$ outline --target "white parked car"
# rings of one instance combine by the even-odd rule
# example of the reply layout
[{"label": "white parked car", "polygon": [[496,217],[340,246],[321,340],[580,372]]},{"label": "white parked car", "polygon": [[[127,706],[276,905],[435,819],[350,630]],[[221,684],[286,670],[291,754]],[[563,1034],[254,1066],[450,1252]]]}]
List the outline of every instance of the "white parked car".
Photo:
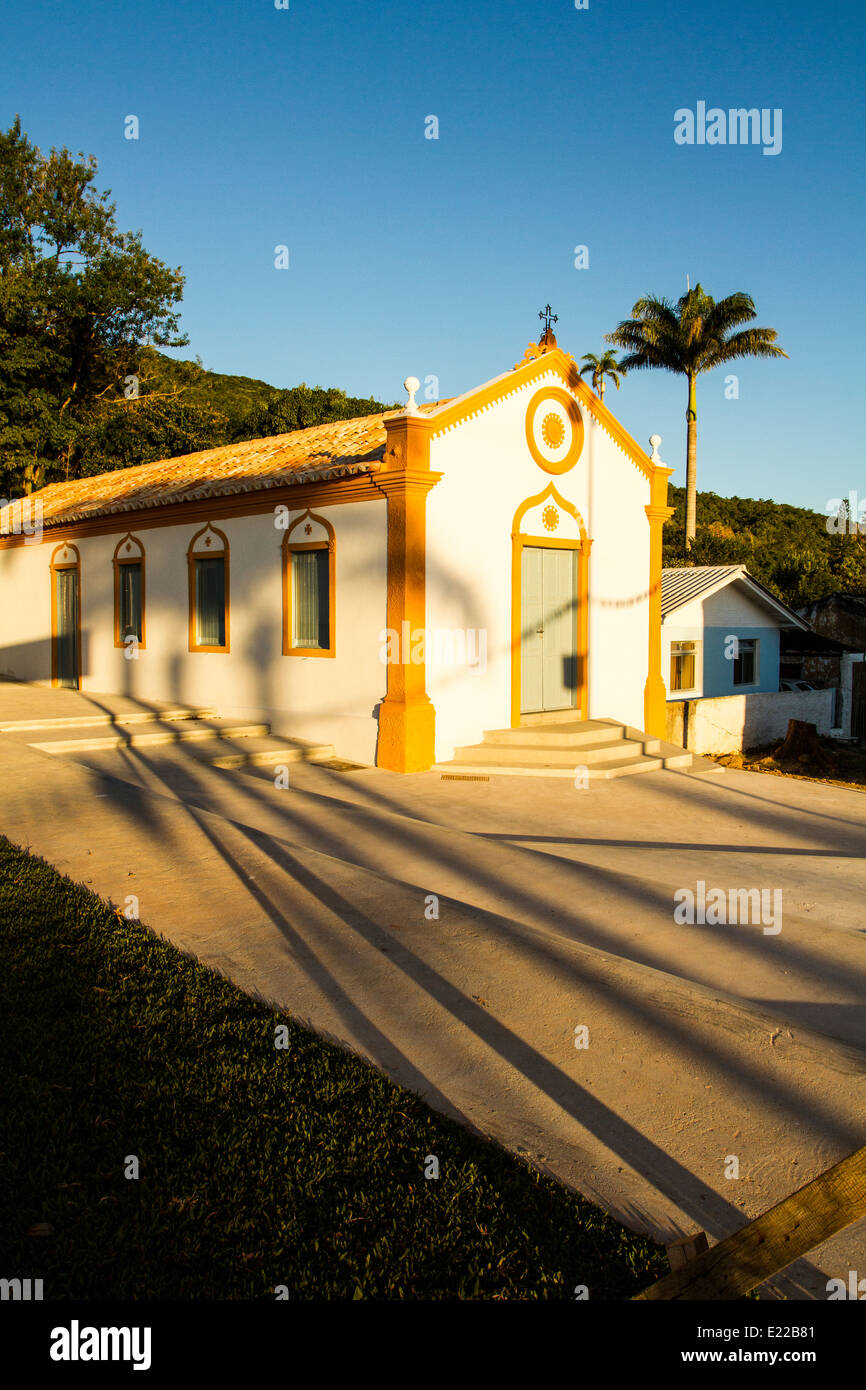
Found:
[{"label": "white parked car", "polygon": [[809,682],[802,680],[780,679],[780,691],[798,691],[809,692],[817,690],[821,688]]}]

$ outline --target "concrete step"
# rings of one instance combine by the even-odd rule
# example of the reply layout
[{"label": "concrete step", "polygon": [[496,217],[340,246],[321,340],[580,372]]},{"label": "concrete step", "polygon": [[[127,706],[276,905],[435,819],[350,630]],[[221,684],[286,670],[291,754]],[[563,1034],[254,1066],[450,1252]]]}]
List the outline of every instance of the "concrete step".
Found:
[{"label": "concrete step", "polygon": [[335,759],[336,753],[333,744],[318,744],[306,740],[281,738],[272,735],[265,738],[251,737],[240,740],[237,747],[231,747],[233,740],[229,738],[221,740],[220,752],[216,755],[207,747],[196,750],[196,755],[200,760],[218,768],[229,770],[257,767],[268,767],[301,762],[318,762]]},{"label": "concrete step", "polygon": [[665,768],[687,770],[697,773],[723,773],[725,768],[712,760],[684,749],[681,745],[670,743],[660,739],[650,739],[640,730],[631,726],[626,726],[625,737],[643,740],[643,751],[654,756],[659,754],[663,759]]},{"label": "concrete step", "polygon": [[89,748],[78,747],[55,758],[56,762],[75,763],[108,778],[123,780],[160,793],[170,790],[189,804],[201,804],[201,796],[212,794],[215,781],[229,789],[226,795],[233,795],[238,779],[259,779],[273,787],[278,767],[290,767],[290,779],[304,766],[331,766],[332,747],[297,739],[268,736],[234,738],[230,733],[215,740],[178,741],[153,745]]},{"label": "concrete step", "polygon": [[662,758],[640,755],[611,760],[593,765],[575,763],[573,759],[569,766],[529,762],[482,762],[455,760],[451,762],[434,764],[432,771],[447,774],[486,775],[507,776],[512,775],[575,778],[577,767],[585,766],[588,780],[609,780],[634,773],[662,770],[664,764]]},{"label": "concrete step", "polygon": [[521,727],[543,725],[568,721],[573,723],[588,722],[583,720],[580,711],[575,709],[562,709],[551,711],[544,711],[520,715],[520,721]]},{"label": "concrete step", "polygon": [[566,721],[529,727],[523,726],[517,728],[485,731],[483,737],[484,744],[498,746],[504,744],[523,747],[580,746],[586,744],[599,745],[603,743],[615,743],[626,736],[626,726],[599,721]]},{"label": "concrete step", "polygon": [[485,743],[455,748],[455,759],[465,762],[496,761],[505,766],[516,763],[573,768],[578,765],[593,766],[604,764],[630,756],[639,756],[645,751],[641,743],[635,740],[616,739],[608,742],[589,742],[581,744],[553,744],[538,746],[521,742]]},{"label": "concrete step", "polygon": [[519,728],[484,731],[482,743],[456,748],[453,762],[436,764],[434,770],[453,774],[522,775],[574,777],[584,768],[589,779],[605,779],[661,769],[707,771],[708,767],[695,768],[695,764],[705,762],[681,747],[648,735],[645,731],[605,718],[582,720],[550,711],[542,716],[524,717]]},{"label": "concrete step", "polygon": [[46,731],[95,727],[116,727],[146,723],[218,718],[218,711],[208,708],[169,708],[165,710],[138,711],[121,714],[105,713],[66,717],[8,721],[0,724],[0,733],[16,733],[42,730]]},{"label": "concrete step", "polygon": [[690,752],[683,750],[674,754],[663,754],[664,745],[654,750],[648,748],[644,751],[662,753],[665,768],[682,769],[692,768],[694,757]]},{"label": "concrete step", "polygon": [[53,755],[58,755],[123,748],[144,748],[177,743],[193,743],[266,736],[271,732],[268,724],[241,724],[228,719],[199,720],[178,719],[146,732],[135,732],[70,739],[57,739],[30,743],[31,747]]}]

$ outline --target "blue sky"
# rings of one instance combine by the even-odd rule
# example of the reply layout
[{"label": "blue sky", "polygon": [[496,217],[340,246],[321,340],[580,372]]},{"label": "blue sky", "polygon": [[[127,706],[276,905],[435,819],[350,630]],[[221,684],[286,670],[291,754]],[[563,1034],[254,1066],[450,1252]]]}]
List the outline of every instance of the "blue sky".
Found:
[{"label": "blue sky", "polygon": [[[111,188],[120,227],[141,230],[146,248],[186,273],[183,325],[191,344],[175,356],[200,356],[208,368],[264,378],[276,385],[338,385],[352,394],[397,401],[405,375],[438,376],[441,396],[457,394],[512,367],[538,329],[537,311],[551,301],[560,345],[576,357],[603,349],[603,337],[645,292],[677,298],[689,275],[717,298],[740,289],[754,296],[760,324],[775,327],[791,361],[740,362],[699,382],[698,487],[824,509],[827,499],[866,489],[861,426],[865,349],[845,324],[864,304],[863,82],[864,11],[857,2],[594,0],[582,11],[570,0],[415,5],[294,0],[282,11],[270,0],[80,0],[68,7],[6,0],[0,74],[0,125],[19,114],[31,140],[97,155],[100,188]],[[605,398],[642,445],[656,431],[676,483],[684,482],[686,383],[654,371],[634,375]],[[675,145],[674,111],[706,106],[782,109],[782,150],[774,157],[753,145]],[[725,399],[725,371],[739,376],[739,399]],[[275,246],[289,246],[289,270],[274,269]],[[141,121],[138,141],[124,139],[125,117]],[[588,246],[589,269],[574,269],[576,245]],[[439,140],[424,138],[428,115],[439,117]]]}]

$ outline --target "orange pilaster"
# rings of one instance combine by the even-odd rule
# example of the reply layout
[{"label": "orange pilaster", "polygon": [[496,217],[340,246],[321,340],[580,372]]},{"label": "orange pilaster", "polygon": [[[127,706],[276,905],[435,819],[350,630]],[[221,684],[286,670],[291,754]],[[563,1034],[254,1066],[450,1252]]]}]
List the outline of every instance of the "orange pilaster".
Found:
[{"label": "orange pilaster", "polygon": [[655,738],[666,738],[666,688],[661,669],[661,637],[662,527],[675,510],[667,505],[668,478],[674,470],[655,465],[651,479],[651,503],[645,509],[650,528],[648,659],[648,668],[644,694],[644,730]]},{"label": "orange pilaster", "polygon": [[388,511],[387,568],[387,626],[390,637],[386,695],[380,707],[377,764],[395,772],[427,771],[435,760],[435,709],[426,691],[425,627],[426,617],[426,496],[442,475],[429,470],[429,425],[425,417],[408,415],[386,421],[387,441],[383,468],[375,476],[376,485],[386,494]]}]

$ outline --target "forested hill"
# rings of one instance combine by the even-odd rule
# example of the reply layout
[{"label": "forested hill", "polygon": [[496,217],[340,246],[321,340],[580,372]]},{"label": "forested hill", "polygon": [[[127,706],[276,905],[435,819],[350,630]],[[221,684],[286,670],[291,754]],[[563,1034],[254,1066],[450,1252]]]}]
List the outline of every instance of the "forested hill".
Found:
[{"label": "forested hill", "polygon": [[88,475],[246,440],[280,434],[314,425],[375,413],[388,407],[377,400],[351,397],[337,387],[309,387],[304,383],[280,390],[258,379],[209,371],[199,362],[175,360],[152,348],[143,348],[137,375],[138,396],[128,399],[119,389],[89,418],[86,438],[79,442],[80,476]]},{"label": "forested hill", "polygon": [[391,407],[374,399],[351,397],[337,387],[310,387],[303,383],[281,390],[257,379],[207,371],[200,361],[178,361],[150,347],[140,348],[134,372],[116,378],[110,389],[77,414],[70,430],[64,459],[15,457],[14,451],[0,451],[0,496],[13,497],[61,479],[83,477],[250,439],[274,435],[319,424],[376,413]]},{"label": "forested hill", "polygon": [[352,398],[338,388],[308,387],[305,383],[289,388],[276,388],[259,379],[207,371],[200,362],[177,361],[153,349],[143,349],[141,390],[153,393],[176,392],[186,405],[208,413],[218,422],[223,420],[226,437],[217,442],[236,442],[243,439],[262,437],[341,419],[354,418],[390,408],[372,398]]},{"label": "forested hill", "polygon": [[[855,533],[834,534],[827,531],[827,515],[768,500],[721,497],[711,492],[697,492],[697,535],[687,562],[699,565],[745,564],[752,575],[794,608],[838,590],[854,593],[866,593],[866,536]],[[686,563],[683,551],[685,488],[669,487],[669,503],[677,509],[664,529],[664,565],[673,567]]]}]

